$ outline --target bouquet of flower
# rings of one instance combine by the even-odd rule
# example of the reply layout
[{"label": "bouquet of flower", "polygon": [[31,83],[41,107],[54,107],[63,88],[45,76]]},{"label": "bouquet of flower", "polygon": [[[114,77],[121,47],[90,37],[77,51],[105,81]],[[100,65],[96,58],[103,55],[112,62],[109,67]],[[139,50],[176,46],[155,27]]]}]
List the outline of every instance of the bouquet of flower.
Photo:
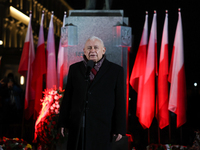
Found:
[{"label": "bouquet of flower", "polygon": [[166,145],[162,144],[151,144],[147,146],[147,150],[188,150],[188,147],[186,146],[178,145],[164,144]]},{"label": "bouquet of flower", "polygon": [[196,131],[195,132],[195,136],[193,144],[190,148],[189,150],[200,150],[200,131],[198,130]]},{"label": "bouquet of flower", "polygon": [[16,138],[12,138],[14,139],[4,137],[1,139],[0,137],[0,150],[3,150],[1,149],[6,150],[32,150],[32,146],[22,139]]},{"label": "bouquet of flower", "polygon": [[55,90],[57,89],[51,89],[49,90],[45,90],[44,93],[44,98],[40,101],[42,101],[42,108],[40,112],[40,114],[35,124],[35,137],[34,142],[38,142],[42,147],[42,149],[49,149],[51,145],[52,146],[55,146],[58,141],[64,141],[66,137],[61,136],[57,125],[58,123],[59,114],[60,104],[63,96],[62,96],[64,91],[61,89]]},{"label": "bouquet of flower", "polygon": [[158,144],[151,144],[147,146],[147,150],[167,150],[167,149],[166,145]]}]

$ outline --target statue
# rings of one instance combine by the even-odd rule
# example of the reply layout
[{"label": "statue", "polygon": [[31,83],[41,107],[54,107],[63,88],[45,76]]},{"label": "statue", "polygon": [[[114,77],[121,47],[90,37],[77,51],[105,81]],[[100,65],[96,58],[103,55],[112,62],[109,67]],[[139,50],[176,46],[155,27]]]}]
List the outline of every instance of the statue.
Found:
[{"label": "statue", "polygon": [[[98,0],[86,0],[86,8],[84,9],[88,10],[92,10],[96,9],[96,4]],[[104,2],[103,9],[108,10],[110,10],[112,4],[112,0],[105,0],[105,1],[103,0],[103,1],[101,0],[101,3],[104,1]]]}]

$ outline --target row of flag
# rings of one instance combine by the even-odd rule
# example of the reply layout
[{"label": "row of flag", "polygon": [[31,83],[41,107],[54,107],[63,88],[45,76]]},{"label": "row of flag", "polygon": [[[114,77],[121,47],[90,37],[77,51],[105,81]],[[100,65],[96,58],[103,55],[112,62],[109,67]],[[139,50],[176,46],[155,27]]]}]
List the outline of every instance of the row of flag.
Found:
[{"label": "row of flag", "polygon": [[[144,128],[150,128],[155,112],[161,129],[169,125],[169,111],[174,112],[177,116],[177,127],[182,126],[186,121],[186,88],[185,77],[184,62],[183,41],[182,24],[180,11],[178,11],[179,17],[177,25],[171,60],[170,68],[168,65],[168,13],[166,13],[163,31],[160,54],[159,69],[158,71],[157,58],[157,27],[156,12],[154,12],[149,41],[148,40],[148,14],[146,14],[144,27],[141,40],[131,75],[130,79],[130,83],[134,90],[138,93],[137,100],[137,108],[136,115],[139,119],[139,121]],[[54,87],[54,86],[63,88],[63,76],[64,54],[64,49],[61,45],[60,41],[59,46],[57,64],[57,70],[56,66],[54,34],[53,19],[53,15],[52,13],[48,31],[47,44],[47,48],[45,52],[43,24],[44,14],[42,14],[39,33],[38,43],[36,53],[34,47],[31,23],[32,15],[30,12],[30,18],[22,54],[18,71],[23,76],[27,77],[25,95],[25,118],[28,119],[34,114],[35,119],[41,110],[40,99],[42,99],[43,83],[45,80],[46,84],[46,88],[50,89]],[[170,91],[168,91],[168,82],[170,82]],[[66,12],[63,18],[63,23],[65,22]],[[156,107],[155,104],[155,98],[156,100]]]},{"label": "row of flag", "polygon": [[154,13],[149,40],[148,39],[148,13],[146,13],[144,26],[142,35],[135,61],[130,78],[130,84],[137,93],[137,102],[136,115],[141,125],[145,128],[150,128],[153,118],[156,117],[158,121],[159,127],[162,129],[169,125],[169,111],[175,113],[177,117],[177,128],[183,125],[186,121],[186,86],[184,64],[183,36],[182,30],[182,26],[181,13],[179,9],[178,14],[178,20],[173,47],[172,55],[171,59],[170,68],[168,65],[168,15],[167,10],[166,13],[162,36],[160,54],[159,67],[158,71],[157,56],[157,23],[156,10]]},{"label": "row of flag", "polygon": [[[33,114],[35,119],[36,119],[41,109],[41,102],[43,90],[43,82],[47,83],[46,84],[46,88],[49,89],[56,87],[54,86],[58,87],[63,88],[63,74],[64,54],[64,48],[59,45],[57,64],[57,68],[56,66],[55,43],[54,39],[53,12],[51,15],[51,19],[49,25],[47,40],[47,47],[45,51],[44,33],[43,24],[44,17],[44,13],[42,13],[41,21],[40,25],[38,41],[37,47],[36,54],[35,53],[33,38],[32,28],[31,23],[32,17],[32,13],[29,14],[30,20],[28,26],[25,40],[22,53],[18,70],[18,72],[22,75],[26,77],[25,101],[24,110],[25,108],[25,119],[29,119]],[[65,21],[66,15],[66,11],[63,18],[63,27]]]}]

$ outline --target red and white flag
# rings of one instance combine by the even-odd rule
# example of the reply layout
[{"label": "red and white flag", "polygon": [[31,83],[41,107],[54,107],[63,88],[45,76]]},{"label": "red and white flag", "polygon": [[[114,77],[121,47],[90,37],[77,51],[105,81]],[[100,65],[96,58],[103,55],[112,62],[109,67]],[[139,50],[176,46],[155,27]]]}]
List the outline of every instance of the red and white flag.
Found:
[{"label": "red and white flag", "polygon": [[33,88],[34,88],[36,93],[35,94],[35,104],[34,111],[35,109],[34,118],[36,119],[42,107],[40,99],[41,101],[42,97],[43,87],[44,76],[46,73],[46,57],[45,50],[44,35],[43,26],[44,14],[43,12],[41,19],[39,34],[38,42],[37,47],[36,55],[34,63],[33,74],[32,82],[33,84]]},{"label": "red and white flag", "polygon": [[140,118],[141,110],[142,99],[143,91],[142,93],[143,87],[144,77],[146,65],[146,61],[148,37],[148,14],[146,13],[144,26],[142,35],[140,43],[136,57],[132,71],[130,78],[130,84],[132,87],[137,93],[137,102],[136,115],[139,119]]},{"label": "red and white flag", "polygon": [[159,126],[162,129],[168,125],[169,125],[169,119],[168,102],[168,14],[166,10],[165,22],[164,23],[162,38],[160,54],[159,68],[158,77],[158,92],[157,107],[155,108],[158,108],[157,112],[157,116],[156,114],[158,120]]},{"label": "red and white flag", "polygon": [[179,17],[177,25],[174,43],[173,48],[172,56],[170,65],[169,76],[168,80],[171,84],[170,87],[169,104],[168,109],[173,112],[177,115],[177,128],[181,126],[185,123],[186,123],[186,81],[185,77],[184,58],[183,40],[182,25],[181,15],[180,10],[178,13]]},{"label": "red and white flag", "polygon": [[31,84],[33,72],[33,64],[35,56],[35,54],[33,38],[32,30],[31,21],[32,14],[29,15],[30,20],[28,26],[25,40],[22,55],[20,61],[19,67],[18,70],[19,73],[24,76],[27,77],[26,80],[25,100],[25,107],[24,105],[25,113],[25,118],[28,119],[33,115],[34,111],[35,92]]},{"label": "red and white flag", "polygon": [[54,86],[58,87],[57,84],[57,75],[56,62],[55,47],[54,32],[53,19],[54,15],[52,13],[51,17],[51,21],[50,19],[48,34],[47,41],[47,73],[46,84],[46,88],[49,89],[56,87]]},{"label": "red and white flag", "polygon": [[[58,83],[58,87],[63,88],[63,84],[64,72],[64,47],[61,46],[61,38],[60,40],[58,53],[57,64],[57,71]],[[65,25],[66,11],[63,18],[63,28]]]},{"label": "red and white flag", "polygon": [[145,72],[143,90],[141,108],[141,112],[139,120],[140,124],[144,127],[142,128],[149,128],[151,124],[154,117],[155,105],[155,83],[156,71],[157,63],[156,65],[157,59],[156,61],[157,49],[157,41],[156,18],[156,12],[154,12],[153,20],[151,28],[150,36],[148,45],[148,49],[147,56]]}]

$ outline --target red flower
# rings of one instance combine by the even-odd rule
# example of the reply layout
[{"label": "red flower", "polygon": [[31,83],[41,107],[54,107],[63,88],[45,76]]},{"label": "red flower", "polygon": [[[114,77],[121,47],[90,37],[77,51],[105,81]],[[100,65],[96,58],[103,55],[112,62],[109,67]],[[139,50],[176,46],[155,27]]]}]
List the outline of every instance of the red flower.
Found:
[{"label": "red flower", "polygon": [[55,125],[56,123],[56,121],[53,121],[52,124]]},{"label": "red flower", "polygon": [[12,140],[9,141],[12,143],[16,143],[16,141]]},{"label": "red flower", "polygon": [[59,139],[60,135],[61,134],[57,134],[56,139]]},{"label": "red flower", "polygon": [[8,146],[6,150],[11,150],[11,147]]},{"label": "red flower", "polygon": [[23,148],[22,145],[18,145],[18,148],[22,149]]},{"label": "red flower", "polygon": [[22,142],[26,145],[29,144],[25,141]]}]

